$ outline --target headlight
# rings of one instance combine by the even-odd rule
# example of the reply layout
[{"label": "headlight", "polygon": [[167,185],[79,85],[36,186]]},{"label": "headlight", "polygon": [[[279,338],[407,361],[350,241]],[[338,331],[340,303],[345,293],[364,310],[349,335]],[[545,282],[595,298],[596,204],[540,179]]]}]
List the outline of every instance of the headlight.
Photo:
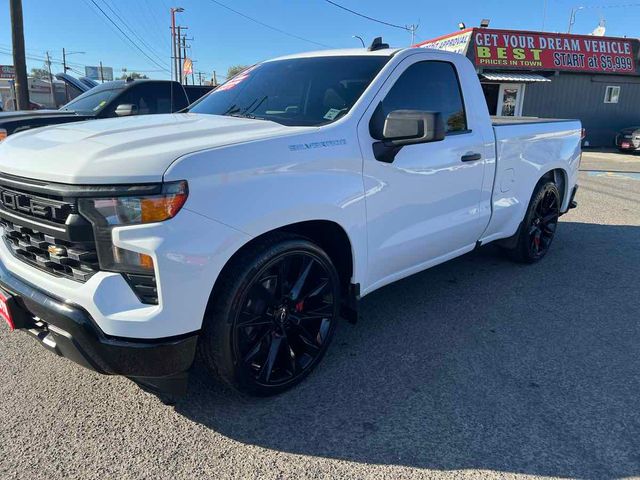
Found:
[{"label": "headlight", "polygon": [[180,210],[186,201],[188,194],[187,181],[179,181],[163,184],[160,194],[129,196],[125,194],[116,196],[89,198],[81,198],[79,202],[80,213],[90,220],[93,226],[99,262],[102,270],[126,273],[140,273],[153,274],[154,270],[153,261],[150,256],[120,248],[114,245],[112,241],[112,231],[113,227],[159,222],[164,221],[174,217]]}]

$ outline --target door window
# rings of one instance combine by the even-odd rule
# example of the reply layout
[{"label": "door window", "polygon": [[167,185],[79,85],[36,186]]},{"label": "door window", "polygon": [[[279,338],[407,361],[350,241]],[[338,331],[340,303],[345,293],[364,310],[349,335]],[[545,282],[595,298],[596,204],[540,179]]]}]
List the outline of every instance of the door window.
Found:
[{"label": "door window", "polygon": [[386,116],[392,111],[404,109],[437,112],[442,114],[446,127],[447,132],[467,131],[467,124],[460,84],[454,67],[451,63],[436,61],[425,61],[411,65],[399,78],[386,96],[376,114]]},{"label": "door window", "polygon": [[138,109],[138,115],[144,115],[166,113],[171,113],[171,82],[160,83],[142,82],[140,84],[129,87],[113,106],[114,113],[118,105],[125,104],[130,104],[135,105]]}]

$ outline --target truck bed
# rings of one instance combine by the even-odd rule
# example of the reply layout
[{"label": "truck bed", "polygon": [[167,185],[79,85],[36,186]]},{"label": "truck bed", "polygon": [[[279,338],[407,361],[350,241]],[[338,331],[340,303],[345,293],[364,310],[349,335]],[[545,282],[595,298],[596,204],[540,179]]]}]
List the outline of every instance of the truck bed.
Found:
[{"label": "truck bed", "polygon": [[498,126],[521,125],[527,124],[550,123],[568,122],[572,122],[577,120],[565,119],[544,118],[538,117],[505,117],[491,116],[492,126]]},{"label": "truck bed", "polygon": [[483,243],[499,238],[507,238],[515,233],[524,215],[536,183],[542,173],[556,169],[566,172],[558,180],[563,196],[561,211],[567,211],[569,199],[565,186],[575,186],[580,156],[581,123],[577,120],[566,120],[525,117],[511,117],[509,118],[492,118],[493,128],[495,135],[495,148],[496,168],[492,201],[493,207],[491,221],[483,239]]}]

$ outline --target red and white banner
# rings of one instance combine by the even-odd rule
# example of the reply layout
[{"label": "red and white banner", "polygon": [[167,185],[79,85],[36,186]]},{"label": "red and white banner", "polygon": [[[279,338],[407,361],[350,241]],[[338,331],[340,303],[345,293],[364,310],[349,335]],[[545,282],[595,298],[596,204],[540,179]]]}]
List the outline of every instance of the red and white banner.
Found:
[{"label": "red and white banner", "polygon": [[547,70],[592,72],[597,73],[637,74],[637,60],[639,41],[635,39],[537,32],[474,28],[457,32],[418,44],[417,46],[452,51],[465,54],[479,67],[484,68],[512,70]]},{"label": "red and white banner", "polygon": [[14,79],[15,77],[15,70],[13,66],[5,65],[0,65],[0,79]]},{"label": "red and white banner", "polygon": [[183,66],[183,73],[186,77],[186,75],[191,75],[193,72],[193,62],[190,58],[186,58],[184,61]]}]

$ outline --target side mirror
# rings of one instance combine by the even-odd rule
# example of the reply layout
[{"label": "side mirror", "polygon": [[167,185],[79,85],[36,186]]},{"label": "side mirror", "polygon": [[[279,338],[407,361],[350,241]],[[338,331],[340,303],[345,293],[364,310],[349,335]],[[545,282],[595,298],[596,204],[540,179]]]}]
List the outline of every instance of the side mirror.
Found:
[{"label": "side mirror", "polygon": [[374,143],[374,154],[377,160],[389,163],[393,162],[397,154],[403,146],[439,141],[444,140],[446,131],[442,115],[438,112],[430,112],[414,110],[397,110],[389,113],[384,122],[381,141]]},{"label": "side mirror", "polygon": [[121,104],[119,105],[118,105],[115,111],[115,115],[119,117],[132,116],[137,114],[138,112],[138,108],[136,105],[130,104]]}]

